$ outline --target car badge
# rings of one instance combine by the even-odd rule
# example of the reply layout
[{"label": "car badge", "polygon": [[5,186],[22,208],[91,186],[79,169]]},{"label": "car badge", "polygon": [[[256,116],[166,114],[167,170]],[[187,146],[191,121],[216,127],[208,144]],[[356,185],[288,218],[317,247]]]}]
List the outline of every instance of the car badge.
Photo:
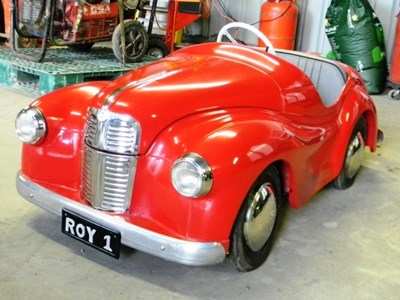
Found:
[{"label": "car badge", "polygon": [[103,122],[107,121],[110,117],[110,112],[106,109],[103,109],[99,110],[97,115],[97,119],[99,122]]}]

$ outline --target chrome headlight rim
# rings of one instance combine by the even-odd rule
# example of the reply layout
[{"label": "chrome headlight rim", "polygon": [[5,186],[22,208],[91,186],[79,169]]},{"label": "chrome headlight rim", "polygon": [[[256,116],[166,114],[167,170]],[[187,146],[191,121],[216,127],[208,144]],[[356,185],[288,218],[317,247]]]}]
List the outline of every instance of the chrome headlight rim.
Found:
[{"label": "chrome headlight rim", "polygon": [[[190,198],[198,198],[205,195],[209,193],[212,187],[213,183],[213,177],[212,170],[208,163],[199,154],[191,152],[184,155],[180,158],[174,162],[171,174],[171,178],[173,185],[177,192],[183,196]],[[191,181],[197,182],[191,185],[192,186],[185,185],[185,178],[183,178],[186,170],[192,175]]]},{"label": "chrome headlight rim", "polygon": [[[47,131],[47,127],[45,118],[42,112],[38,108],[34,107],[28,107],[21,110],[18,114],[16,118],[15,123],[16,132],[18,136],[21,141],[27,144],[38,144],[43,141],[46,135]],[[32,132],[28,132],[29,129]],[[25,120],[22,119],[25,118]]]}]

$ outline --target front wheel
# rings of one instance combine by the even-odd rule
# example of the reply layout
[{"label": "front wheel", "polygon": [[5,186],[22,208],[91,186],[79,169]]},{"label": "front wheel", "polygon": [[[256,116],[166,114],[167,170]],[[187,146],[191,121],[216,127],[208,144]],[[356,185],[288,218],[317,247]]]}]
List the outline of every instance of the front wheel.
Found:
[{"label": "front wheel", "polygon": [[367,123],[364,117],[362,116],[357,123],[354,129],[352,134],[345,154],[345,158],[343,164],[340,174],[334,179],[333,183],[333,187],[337,189],[342,190],[346,189],[352,186],[358,173],[361,168],[363,162],[364,156],[365,146],[365,142],[367,134]]},{"label": "front wheel", "polygon": [[228,258],[235,268],[241,271],[250,271],[256,269],[264,263],[270,252],[274,239],[281,208],[282,191],[279,170],[274,166],[270,166],[260,175],[249,191],[238,215],[231,235],[231,242],[230,251]]},{"label": "front wheel", "polygon": [[[127,20],[124,22],[125,34],[125,62],[131,63],[140,61],[145,54],[146,50],[148,46],[148,36],[146,30],[142,24],[136,21],[132,20]],[[121,24],[119,24],[115,30],[112,37],[112,46],[114,54],[120,62],[124,61],[122,48],[121,37]]]}]

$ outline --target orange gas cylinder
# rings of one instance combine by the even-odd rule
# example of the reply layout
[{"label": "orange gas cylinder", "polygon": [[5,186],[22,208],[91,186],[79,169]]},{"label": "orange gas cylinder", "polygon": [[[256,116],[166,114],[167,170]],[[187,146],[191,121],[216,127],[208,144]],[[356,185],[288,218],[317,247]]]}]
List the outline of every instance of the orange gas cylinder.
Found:
[{"label": "orange gas cylinder", "polygon": [[392,83],[400,85],[400,12],[397,16],[397,22],[396,35],[395,39],[394,44],[391,61],[391,65],[389,79]]},{"label": "orange gas cylinder", "polygon": [[[259,28],[269,39],[274,47],[282,49],[288,49],[290,50],[294,49],[297,28],[298,12],[298,8],[294,0],[268,0],[261,6],[260,23]],[[260,40],[257,45],[261,46],[265,46]]]}]

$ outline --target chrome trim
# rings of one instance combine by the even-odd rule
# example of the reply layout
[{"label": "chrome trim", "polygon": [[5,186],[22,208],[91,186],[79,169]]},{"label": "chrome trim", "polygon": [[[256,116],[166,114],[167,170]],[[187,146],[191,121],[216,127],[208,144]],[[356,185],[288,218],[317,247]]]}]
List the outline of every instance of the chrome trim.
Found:
[{"label": "chrome trim", "polygon": [[250,249],[255,252],[259,251],[263,247],[270,237],[272,233],[276,221],[277,213],[277,201],[273,190],[270,183],[264,183],[253,196],[250,204],[246,213],[246,220],[244,224],[243,231],[246,242]]},{"label": "chrome trim", "polygon": [[118,95],[124,91],[135,86],[143,86],[151,82],[155,81],[160,80],[174,74],[179,72],[179,70],[176,70],[172,71],[166,71],[149,76],[139,80],[132,81],[128,83],[124,86],[120,86],[107,96],[103,105],[103,109],[104,109],[108,110],[110,106],[111,105],[115,102]]},{"label": "chrome trim", "polygon": [[361,132],[357,132],[357,133],[354,137],[354,138],[350,144],[346,154],[345,165],[345,174],[347,178],[352,178],[357,174],[361,167],[364,159],[365,146],[365,142]]},{"label": "chrome trim", "polygon": [[[21,141],[28,144],[37,144],[43,141],[46,135],[47,131],[47,126],[45,118],[42,112],[38,108],[34,107],[28,107],[21,110],[18,114],[15,121],[15,126],[17,134]],[[24,115],[30,117],[33,122],[34,130],[35,128],[35,133],[32,137],[32,139],[28,141],[23,139],[21,135],[21,129],[19,125],[20,118]]]},{"label": "chrome trim", "polygon": [[88,114],[85,130],[85,143],[90,146],[97,149],[119,154],[124,154],[133,155],[138,153],[141,130],[140,125],[135,119],[128,115],[124,115],[113,113],[103,108],[99,110],[90,107]]},{"label": "chrome trim", "polygon": [[115,212],[122,212],[128,209],[131,201],[133,184],[136,171],[137,157],[133,156],[112,154],[96,150],[86,145],[83,145],[82,183],[81,190],[82,197],[91,204],[94,208]]},{"label": "chrome trim", "polygon": [[117,216],[110,215],[102,211],[97,210],[59,195],[40,186],[32,182],[19,172],[16,181],[17,190],[22,197],[36,205],[48,211],[61,217],[61,210],[65,208],[77,213],[95,222],[120,232],[122,244],[167,260],[187,265],[196,266],[210,265],[220,263],[224,260],[226,253],[224,248],[221,243],[215,242],[206,242],[208,243],[186,241],[159,234],[126,222],[125,220]]},{"label": "chrome trim", "polygon": [[91,107],[88,112],[87,120],[85,125],[84,142],[82,156],[82,184],[81,191],[82,197],[96,208],[114,212],[121,212],[127,210],[130,204],[136,170],[137,156],[140,139],[140,125],[135,119],[128,115],[117,114],[102,108],[98,110]]},{"label": "chrome trim", "polygon": [[[196,153],[190,153],[186,154],[174,162],[172,169],[171,176],[173,185],[177,192],[186,197],[197,198],[206,194],[210,192],[213,184],[213,176],[211,168],[205,160],[205,159]],[[176,182],[177,180],[176,170],[181,163],[186,163],[192,165],[196,170],[198,174],[201,178],[201,185],[196,193],[190,193],[183,191],[180,185]]]}]

